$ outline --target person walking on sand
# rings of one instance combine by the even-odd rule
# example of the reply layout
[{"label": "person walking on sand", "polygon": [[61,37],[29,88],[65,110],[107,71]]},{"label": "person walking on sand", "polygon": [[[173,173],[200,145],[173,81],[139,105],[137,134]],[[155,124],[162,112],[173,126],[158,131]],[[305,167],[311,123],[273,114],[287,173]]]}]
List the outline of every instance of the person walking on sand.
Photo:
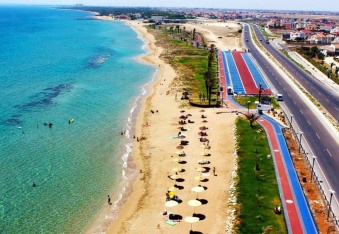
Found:
[{"label": "person walking on sand", "polygon": [[216,170],[214,166],[213,169],[213,175],[216,176]]},{"label": "person walking on sand", "polygon": [[111,203],[111,199],[109,195],[108,196],[108,205],[109,205],[113,204]]}]

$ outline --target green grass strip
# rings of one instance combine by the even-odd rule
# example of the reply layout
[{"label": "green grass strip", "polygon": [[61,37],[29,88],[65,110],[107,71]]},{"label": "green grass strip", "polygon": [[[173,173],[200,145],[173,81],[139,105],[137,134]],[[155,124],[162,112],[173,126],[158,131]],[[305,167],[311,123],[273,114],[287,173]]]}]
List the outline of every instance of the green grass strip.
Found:
[{"label": "green grass strip", "polygon": [[271,154],[266,134],[260,124],[254,123],[252,130],[246,118],[237,118],[236,125],[238,164],[237,201],[239,206],[238,221],[236,228],[236,233],[287,233],[285,222],[283,214],[278,215],[273,212],[275,206],[281,206],[278,187],[275,174],[273,159],[269,159],[267,155]]}]

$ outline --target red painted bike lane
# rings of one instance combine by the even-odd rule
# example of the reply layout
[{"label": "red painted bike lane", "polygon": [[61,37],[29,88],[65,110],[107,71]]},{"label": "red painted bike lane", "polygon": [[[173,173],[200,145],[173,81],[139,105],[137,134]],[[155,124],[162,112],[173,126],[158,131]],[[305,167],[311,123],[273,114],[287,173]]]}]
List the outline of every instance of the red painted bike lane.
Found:
[{"label": "red painted bike lane", "polygon": [[223,88],[222,96],[223,100],[225,100],[227,96],[227,87],[225,74],[225,70],[223,60],[222,54],[219,50],[218,54],[218,58],[219,72],[220,81],[221,85]]},{"label": "red painted bike lane", "polygon": [[232,54],[233,57],[237,67],[238,71],[247,94],[258,94],[258,92],[259,88],[257,87],[247,66],[241,55],[244,52],[233,51]]},{"label": "red painted bike lane", "polygon": [[295,201],[293,195],[291,187],[285,167],[283,159],[279,149],[279,144],[272,125],[264,119],[260,118],[259,120],[261,125],[265,128],[271,145],[271,152],[275,160],[276,166],[276,170],[278,174],[277,177],[278,182],[280,182],[280,191],[283,193],[282,202],[285,208],[284,213],[289,222],[290,228],[293,233],[303,233],[303,229],[299,217]]}]

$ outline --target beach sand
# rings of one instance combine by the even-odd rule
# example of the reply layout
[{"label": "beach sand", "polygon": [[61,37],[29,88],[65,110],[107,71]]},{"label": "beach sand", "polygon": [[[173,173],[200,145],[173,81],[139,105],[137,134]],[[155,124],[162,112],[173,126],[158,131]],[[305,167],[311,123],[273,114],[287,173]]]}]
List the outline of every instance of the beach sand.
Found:
[{"label": "beach sand", "polygon": [[[183,220],[172,227],[164,222],[169,216],[163,216],[162,212],[166,210],[179,215],[184,218],[193,214],[194,208],[188,205],[188,201],[197,198],[197,194],[190,189],[200,184],[195,178],[202,174],[195,169],[202,166],[209,170],[206,182],[199,182],[206,190],[198,194],[204,205],[195,208],[195,213],[200,215],[201,220],[193,225],[193,230],[205,233],[225,233],[228,205],[228,200],[231,177],[231,173],[235,162],[234,154],[235,148],[233,131],[236,115],[231,113],[216,114],[218,111],[231,112],[230,108],[210,108],[201,113],[201,109],[182,105],[185,101],[180,100],[181,93],[176,93],[172,83],[177,74],[171,66],[159,58],[163,48],[155,45],[155,38],[149,33],[142,23],[135,21],[125,22],[135,29],[145,41],[150,52],[140,60],[159,67],[158,77],[150,86],[148,95],[142,104],[136,123],[136,136],[140,141],[135,140],[132,155],[137,167],[141,171],[133,185],[133,191],[125,204],[120,211],[118,218],[111,222],[105,233],[188,233],[192,226]],[[218,38],[220,33],[227,33],[224,27],[203,25],[189,25],[184,26],[189,30],[194,28],[200,32],[220,49],[241,49],[235,38]],[[172,169],[179,166],[184,171],[177,174],[184,180],[176,183],[183,188],[175,192],[183,202],[179,205],[171,208],[165,207],[167,189],[173,186],[175,182],[167,177],[176,173]],[[190,143],[182,149],[176,149],[182,139],[177,139],[179,128],[179,116],[188,114],[192,115],[189,119],[195,122],[183,125],[188,131],[180,131],[187,136],[183,139]],[[211,149],[204,149],[198,135],[201,125],[209,128],[206,132],[210,141]],[[187,156],[181,158],[186,164],[180,164],[174,160],[183,149]],[[211,164],[199,165],[197,161],[204,158],[209,160]],[[214,166],[216,171],[216,176],[212,175]],[[203,156],[202,153],[210,153],[208,157]],[[205,119],[200,118],[202,114],[208,117]],[[203,119],[208,121],[203,124]]]}]

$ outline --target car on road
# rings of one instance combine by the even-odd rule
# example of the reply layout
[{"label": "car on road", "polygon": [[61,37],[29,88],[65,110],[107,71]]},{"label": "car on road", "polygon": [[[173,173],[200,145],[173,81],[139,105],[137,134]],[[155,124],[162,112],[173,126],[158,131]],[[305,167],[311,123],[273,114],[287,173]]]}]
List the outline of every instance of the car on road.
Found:
[{"label": "car on road", "polygon": [[283,95],[279,93],[275,95],[277,96],[276,97],[277,101],[283,101]]}]

